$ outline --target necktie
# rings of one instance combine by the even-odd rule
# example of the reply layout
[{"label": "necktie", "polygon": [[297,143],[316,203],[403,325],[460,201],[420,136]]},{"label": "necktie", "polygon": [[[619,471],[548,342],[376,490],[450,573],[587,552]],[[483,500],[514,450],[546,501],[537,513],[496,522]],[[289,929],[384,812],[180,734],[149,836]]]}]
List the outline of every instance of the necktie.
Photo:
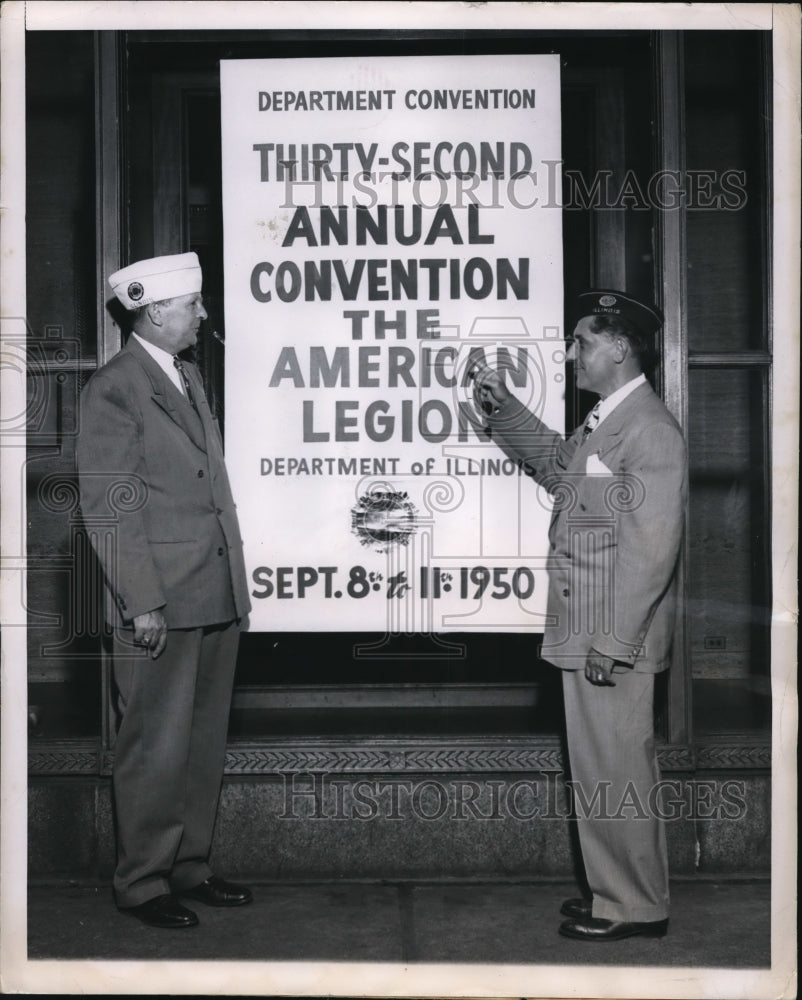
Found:
[{"label": "necktie", "polygon": [[591,434],[598,424],[599,420],[599,411],[601,403],[601,400],[598,401],[587,417],[583,430],[583,439]]},{"label": "necktie", "polygon": [[179,373],[186,397],[193,408],[197,410],[197,407],[194,399],[185,367],[178,357],[174,357],[173,362],[175,367]]}]

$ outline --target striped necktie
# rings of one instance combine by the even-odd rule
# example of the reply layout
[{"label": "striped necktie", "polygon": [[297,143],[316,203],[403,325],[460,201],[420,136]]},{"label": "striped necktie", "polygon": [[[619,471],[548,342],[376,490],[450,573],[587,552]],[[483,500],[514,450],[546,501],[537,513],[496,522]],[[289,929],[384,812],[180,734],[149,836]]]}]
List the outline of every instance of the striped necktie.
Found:
[{"label": "striped necktie", "polygon": [[600,399],[588,415],[583,430],[583,439],[590,435],[595,429],[599,421],[599,412],[601,404],[601,400]]},{"label": "striped necktie", "polygon": [[193,396],[186,370],[182,362],[178,357],[174,357],[173,362],[179,374],[187,400],[197,412],[197,407]]}]

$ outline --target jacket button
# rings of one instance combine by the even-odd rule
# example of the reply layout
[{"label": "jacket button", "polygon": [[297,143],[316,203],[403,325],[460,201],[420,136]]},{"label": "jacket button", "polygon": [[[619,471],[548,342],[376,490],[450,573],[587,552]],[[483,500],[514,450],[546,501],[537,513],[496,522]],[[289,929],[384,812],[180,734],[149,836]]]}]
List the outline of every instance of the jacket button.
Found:
[{"label": "jacket button", "polygon": [[221,515],[223,513],[223,509],[218,507],[216,509],[216,513],[217,515]]},{"label": "jacket button", "polygon": [[563,588],[562,592],[562,596],[567,597],[569,596],[570,592],[568,588]]},{"label": "jacket button", "polygon": [[219,556],[223,556],[225,551],[223,547],[218,547],[217,553]]},{"label": "jacket button", "polygon": [[204,472],[201,468],[201,470],[198,470],[197,475],[198,478],[203,478],[204,476]]}]

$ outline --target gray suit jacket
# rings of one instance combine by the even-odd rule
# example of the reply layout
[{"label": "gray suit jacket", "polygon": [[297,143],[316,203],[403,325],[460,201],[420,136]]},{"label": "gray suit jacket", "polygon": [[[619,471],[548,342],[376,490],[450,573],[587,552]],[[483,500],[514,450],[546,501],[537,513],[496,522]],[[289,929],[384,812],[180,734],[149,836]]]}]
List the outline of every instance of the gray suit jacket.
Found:
[{"label": "gray suit jacket", "polygon": [[591,648],[644,672],[658,672],[668,667],[677,600],[676,569],[682,536],[687,495],[687,462],[685,446],[680,427],[647,383],[628,395],[590,436],[585,437],[581,426],[565,441],[513,398],[487,420],[493,437],[507,453],[524,462],[530,474],[553,495],[554,507],[550,530],[548,617],[544,632],[543,657],[563,669],[582,669]]},{"label": "gray suit jacket", "polygon": [[209,409],[198,370],[189,363],[186,367],[198,413],[142,347],[133,339],[90,379],[82,394],[80,434],[77,451],[82,511],[92,538],[92,525],[113,518],[114,546],[96,546],[112,599],[106,615],[112,624],[124,623],[147,611],[162,608],[169,628],[192,628],[243,618],[250,608],[240,532],[225,465],[219,428]]}]

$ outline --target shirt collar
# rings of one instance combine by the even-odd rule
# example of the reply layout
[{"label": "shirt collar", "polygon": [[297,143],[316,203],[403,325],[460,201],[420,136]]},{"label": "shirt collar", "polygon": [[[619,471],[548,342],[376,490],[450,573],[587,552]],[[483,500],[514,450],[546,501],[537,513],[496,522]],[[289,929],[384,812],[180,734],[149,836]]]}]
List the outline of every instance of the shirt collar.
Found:
[{"label": "shirt collar", "polygon": [[151,357],[165,374],[173,385],[184,395],[184,391],[179,374],[174,365],[174,356],[163,349],[142,338],[132,331],[132,335],[136,340]]},{"label": "shirt collar", "polygon": [[132,335],[138,342],[163,369],[173,368],[174,356],[168,352],[154,344],[142,338],[133,331]]},{"label": "shirt collar", "polygon": [[599,410],[599,419],[598,423],[600,423],[629,395],[637,388],[646,382],[646,375],[642,373],[630,380],[606,398],[600,401]]}]

